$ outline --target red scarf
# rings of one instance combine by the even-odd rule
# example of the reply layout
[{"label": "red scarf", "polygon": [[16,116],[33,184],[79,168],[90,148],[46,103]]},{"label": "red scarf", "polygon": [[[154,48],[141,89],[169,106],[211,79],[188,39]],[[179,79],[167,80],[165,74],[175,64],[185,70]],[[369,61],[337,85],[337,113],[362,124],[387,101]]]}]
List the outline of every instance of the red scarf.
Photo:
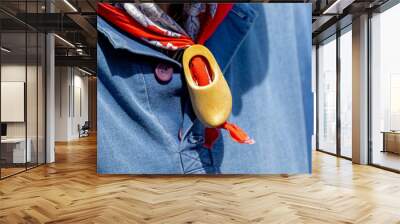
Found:
[{"label": "red scarf", "polygon": [[[164,46],[172,44],[179,49],[184,49],[196,43],[189,37],[184,35],[177,37],[168,36],[154,29],[154,27],[144,27],[136,21],[127,13],[123,10],[106,3],[98,3],[98,8],[97,13],[106,20],[122,30],[137,38],[157,41]],[[203,16],[202,21],[203,26],[197,39],[197,44],[204,44],[207,40],[211,36],[233,7],[233,4],[230,3],[218,4],[216,13],[211,21],[210,16]],[[199,86],[205,86],[211,83],[210,75],[208,74],[207,63],[202,57],[193,57],[190,67],[195,80]],[[225,121],[225,123],[219,127],[225,129],[229,132],[232,139],[239,143],[246,144],[253,144],[254,140],[249,137],[245,132],[236,125]],[[204,147],[211,149],[219,136],[219,130],[216,128],[205,128],[205,140]]]}]

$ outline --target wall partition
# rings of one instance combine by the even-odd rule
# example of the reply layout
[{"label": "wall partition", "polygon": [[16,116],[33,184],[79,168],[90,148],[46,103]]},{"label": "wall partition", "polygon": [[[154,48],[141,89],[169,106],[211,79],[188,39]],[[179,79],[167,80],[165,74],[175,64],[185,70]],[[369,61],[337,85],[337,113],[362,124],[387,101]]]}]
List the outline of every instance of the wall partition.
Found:
[{"label": "wall partition", "polygon": [[2,56],[1,57],[1,104],[0,108],[1,112],[1,142],[0,146],[1,154],[1,176],[4,177],[26,170],[26,162],[31,162],[31,141],[27,144],[26,110],[26,78],[27,74],[26,57],[26,32],[18,32],[6,33],[2,32],[1,37]]},{"label": "wall partition", "polygon": [[4,178],[37,166],[41,164],[45,163],[45,69],[45,34],[25,23],[26,19],[27,13],[38,13],[43,10],[43,1],[2,1],[0,4],[0,43],[1,51],[0,64],[1,98],[0,96],[1,126],[0,163],[0,179]]}]

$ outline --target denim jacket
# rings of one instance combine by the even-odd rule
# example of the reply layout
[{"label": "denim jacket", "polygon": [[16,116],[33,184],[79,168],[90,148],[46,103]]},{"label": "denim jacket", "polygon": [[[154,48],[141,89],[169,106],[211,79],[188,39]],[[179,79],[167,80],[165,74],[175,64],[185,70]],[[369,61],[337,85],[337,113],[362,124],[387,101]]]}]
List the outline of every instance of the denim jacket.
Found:
[{"label": "denim jacket", "polygon": [[[311,90],[311,4],[260,4],[242,3],[236,4],[205,44],[214,55],[231,89],[233,100],[233,110],[229,121],[238,124],[257,142],[252,145],[242,145],[232,141],[224,130],[212,150],[204,148],[204,126],[195,118],[182,73],[182,63],[117,29],[99,17],[97,26],[99,31],[97,48],[98,68],[98,144],[97,169],[100,174],[193,174],[198,173],[249,174],[296,173],[311,172],[311,139],[313,131],[313,98]],[[154,74],[155,67],[161,63],[174,67],[173,79],[167,83],[158,82]]]}]

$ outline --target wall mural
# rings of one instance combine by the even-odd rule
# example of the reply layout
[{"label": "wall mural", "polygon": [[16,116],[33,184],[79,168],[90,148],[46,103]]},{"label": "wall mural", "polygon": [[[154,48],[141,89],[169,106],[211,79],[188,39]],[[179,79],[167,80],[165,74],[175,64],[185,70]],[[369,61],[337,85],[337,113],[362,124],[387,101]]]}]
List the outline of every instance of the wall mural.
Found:
[{"label": "wall mural", "polygon": [[252,174],[311,173],[311,141],[313,130],[313,96],[311,90],[311,4],[267,3],[196,3],[174,4],[139,3],[98,3],[98,34],[97,56],[98,66],[98,124],[98,145],[97,168],[99,174]]}]

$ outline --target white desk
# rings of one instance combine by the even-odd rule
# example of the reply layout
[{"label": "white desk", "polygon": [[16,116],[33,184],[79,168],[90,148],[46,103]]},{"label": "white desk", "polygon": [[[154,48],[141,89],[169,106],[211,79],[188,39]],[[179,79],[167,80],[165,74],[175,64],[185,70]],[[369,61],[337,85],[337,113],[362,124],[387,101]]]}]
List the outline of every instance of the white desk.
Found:
[{"label": "white desk", "polygon": [[6,139],[1,139],[2,148],[3,147],[13,147],[12,150],[12,163],[20,163],[31,162],[31,145],[32,143],[30,138],[27,138],[27,142],[26,153],[25,150],[25,138],[4,138]]}]

